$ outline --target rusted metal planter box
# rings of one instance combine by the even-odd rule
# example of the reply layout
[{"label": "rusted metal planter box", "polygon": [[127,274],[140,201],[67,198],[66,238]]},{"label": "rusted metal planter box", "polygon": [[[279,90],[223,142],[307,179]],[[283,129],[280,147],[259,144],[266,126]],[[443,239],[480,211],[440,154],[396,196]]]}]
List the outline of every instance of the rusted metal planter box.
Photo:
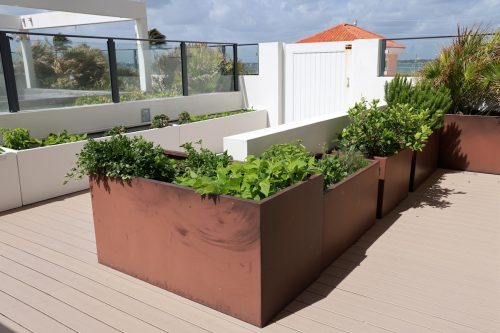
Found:
[{"label": "rusted metal planter box", "polygon": [[377,207],[378,181],[379,173],[379,161],[371,161],[371,164],[329,188],[324,193],[324,211],[322,263],[322,269],[326,268],[331,262],[339,256],[375,223]]},{"label": "rusted metal planter box", "polygon": [[228,196],[220,196],[216,198],[203,198],[192,189],[167,183],[139,178],[126,183],[111,179],[97,180],[93,176],[90,181],[98,259],[100,263],[255,325],[264,326],[304,289],[318,277],[321,269],[321,239],[323,219],[323,175],[317,175],[304,182],[299,183],[261,201],[246,200]]},{"label": "rusted metal planter box", "polygon": [[496,174],[500,174],[500,117],[463,115],[445,115],[443,132],[440,141],[440,156],[439,163],[440,167],[450,169]]},{"label": "rusted metal planter box", "polygon": [[439,153],[439,145],[440,131],[434,131],[429,137],[425,146],[422,151],[418,152],[417,151],[413,152],[410,180],[409,189],[412,193],[414,191],[421,185],[435,172],[438,167]]},{"label": "rusted metal planter box", "polygon": [[407,148],[397,154],[387,157],[373,157],[380,162],[378,194],[377,217],[382,218],[395,208],[398,204],[408,196],[408,185],[410,180],[411,166],[413,152]]}]

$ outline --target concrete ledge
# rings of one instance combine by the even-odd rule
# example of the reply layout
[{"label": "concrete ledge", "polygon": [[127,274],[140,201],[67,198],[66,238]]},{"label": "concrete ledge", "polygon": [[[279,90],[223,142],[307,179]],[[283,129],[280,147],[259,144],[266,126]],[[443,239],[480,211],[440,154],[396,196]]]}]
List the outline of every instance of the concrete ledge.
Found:
[{"label": "concrete ledge", "polygon": [[301,140],[308,150],[315,153],[321,153],[324,145],[331,147],[338,135],[349,122],[348,116],[344,114],[342,115],[329,115],[317,117],[250,132],[226,137],[224,137],[224,149],[236,160],[243,160],[249,155],[259,155],[263,152],[270,146],[277,143],[284,143],[296,140]]}]

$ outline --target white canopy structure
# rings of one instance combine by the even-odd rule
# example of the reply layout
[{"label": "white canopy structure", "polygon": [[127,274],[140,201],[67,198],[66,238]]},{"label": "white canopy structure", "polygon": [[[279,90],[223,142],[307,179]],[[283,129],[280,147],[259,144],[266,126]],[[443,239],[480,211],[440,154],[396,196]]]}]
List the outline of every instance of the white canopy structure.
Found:
[{"label": "white canopy structure", "polygon": [[[43,1],[37,0],[0,0],[0,5],[15,6],[35,9],[48,10],[47,12],[19,16],[0,14],[0,29],[14,30],[27,32],[31,30],[72,26],[128,21],[135,21],[136,39],[148,39],[148,33],[146,2],[141,0],[47,0]],[[151,90],[150,67],[147,62],[149,58],[146,54],[148,49],[148,43],[144,41],[138,41],[138,58],[140,77],[140,86],[143,91]],[[28,38],[23,38],[22,44],[23,60],[28,88],[36,81],[30,47]]]}]

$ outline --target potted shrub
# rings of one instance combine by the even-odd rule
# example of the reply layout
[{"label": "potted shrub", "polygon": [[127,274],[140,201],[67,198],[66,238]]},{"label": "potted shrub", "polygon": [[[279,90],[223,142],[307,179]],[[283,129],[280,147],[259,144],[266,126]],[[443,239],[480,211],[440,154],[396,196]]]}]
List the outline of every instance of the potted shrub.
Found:
[{"label": "potted shrub", "polygon": [[353,148],[362,151],[368,157],[379,161],[380,163],[377,217],[383,217],[398,205],[407,196],[411,170],[412,150],[421,150],[431,131],[428,121],[429,113],[425,110],[416,110],[408,104],[400,104],[379,108],[376,100],[369,105],[363,100],[348,111],[351,122],[343,131],[341,137],[342,146]]},{"label": "potted shrub", "polygon": [[324,218],[322,241],[322,268],[325,269],[335,259],[339,256],[375,223],[377,204],[379,168],[379,162],[374,160],[366,160],[362,154],[351,150],[324,155],[317,162],[317,166],[324,176],[323,214]]},{"label": "potted shrub", "polygon": [[432,132],[421,151],[413,151],[409,188],[412,192],[421,185],[438,167],[439,153],[439,141],[441,128],[443,127],[443,119],[445,112],[451,107],[451,97],[449,89],[443,86],[437,88],[428,82],[419,80],[414,83],[407,77],[397,75],[393,80],[385,84],[385,100],[388,106],[392,106],[398,104],[409,104],[419,112],[426,109],[428,113],[428,122]]},{"label": "potted shrub", "polygon": [[322,201],[323,176],[310,174],[314,168],[314,157],[304,159],[292,156],[283,156],[263,159],[250,156],[246,162],[231,162],[227,154],[217,155],[205,149],[197,150],[188,144],[186,160],[176,162],[164,155],[162,149],[139,138],[130,139],[122,136],[116,136],[107,141],[99,142],[92,140],[84,147],[71,176],[90,174],[92,203],[99,262],[158,286],[258,326],[264,325],[319,275],[321,263]]},{"label": "potted shrub", "polygon": [[453,102],[448,114],[444,118],[444,126],[440,142],[440,166],[444,168],[471,171],[500,174],[500,108],[500,81],[498,77],[498,69],[500,65],[500,32],[498,31],[493,35],[486,35],[487,30],[480,27],[474,27],[470,29],[458,27],[458,35],[449,46],[444,48],[435,60],[429,63],[422,69],[421,76],[437,87],[445,86],[450,90]]}]

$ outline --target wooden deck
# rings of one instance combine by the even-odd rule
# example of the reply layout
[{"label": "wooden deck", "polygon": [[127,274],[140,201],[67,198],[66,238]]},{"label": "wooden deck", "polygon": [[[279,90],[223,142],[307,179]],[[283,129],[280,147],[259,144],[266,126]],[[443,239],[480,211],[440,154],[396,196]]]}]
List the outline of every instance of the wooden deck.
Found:
[{"label": "wooden deck", "polygon": [[447,172],[440,170],[417,192],[413,194],[389,216],[382,220],[330,267],[271,324],[262,330],[108,268],[97,263],[89,193],[83,193],[0,215],[0,332],[180,332],[469,332],[500,332],[500,176],[460,172]]}]

